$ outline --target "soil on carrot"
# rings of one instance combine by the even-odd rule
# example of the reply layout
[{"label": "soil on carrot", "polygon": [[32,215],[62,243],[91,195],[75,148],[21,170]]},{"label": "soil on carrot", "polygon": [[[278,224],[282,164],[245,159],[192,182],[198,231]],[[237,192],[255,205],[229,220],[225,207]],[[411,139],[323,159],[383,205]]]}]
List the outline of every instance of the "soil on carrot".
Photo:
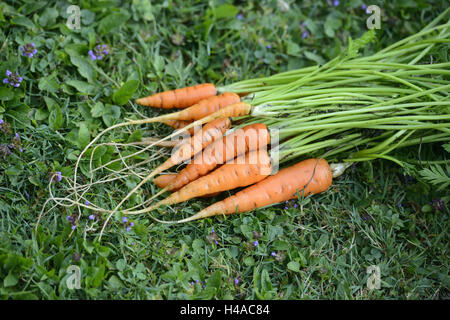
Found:
[{"label": "soil on carrot", "polygon": [[[145,215],[123,216],[120,211],[110,219],[100,243],[94,241],[109,213],[78,209],[67,202],[49,202],[49,183],[54,197],[65,197],[78,155],[99,132],[112,125],[142,116],[151,117],[167,112],[134,104],[135,99],[159,92],[207,82],[217,86],[297,68],[324,63],[334,57],[347,45],[349,36],[355,39],[367,31],[368,5],[375,4],[381,8],[381,22],[376,41],[365,49],[368,54],[418,31],[445,9],[446,1],[373,1],[366,3],[361,0],[335,1],[184,1],[182,6],[176,1],[83,1],[79,20],[66,10],[71,3],[63,1],[53,5],[45,1],[5,0],[0,5],[0,151],[0,299],[449,299],[448,218],[448,195],[444,190],[432,189],[391,162],[378,160],[351,166],[325,193],[264,208],[244,214],[213,218],[175,226],[158,224]],[[86,203],[102,203],[113,209],[121,200],[120,193],[128,194],[140,181],[130,175],[123,190],[117,190],[114,182],[96,185],[83,196]],[[165,136],[173,130],[163,122],[110,131],[101,141],[133,142],[147,136]],[[160,208],[153,213],[170,221],[187,217],[232,193],[228,193]],[[403,150],[417,160],[439,158],[446,152],[441,145],[424,145]],[[155,157],[145,170],[155,168],[167,158],[167,150],[159,147],[157,152],[146,152],[126,160],[127,165]],[[99,167],[118,157],[115,147],[104,145],[93,154],[93,162]],[[137,205],[157,192],[158,188],[148,183],[127,201],[127,206]],[[88,160],[80,165],[79,183],[90,183]],[[81,272],[80,289],[73,289],[69,283],[75,265]],[[117,161],[106,169],[119,171],[126,165]],[[44,205],[44,214],[35,230],[36,223]],[[379,275],[379,287],[371,282]]]}]

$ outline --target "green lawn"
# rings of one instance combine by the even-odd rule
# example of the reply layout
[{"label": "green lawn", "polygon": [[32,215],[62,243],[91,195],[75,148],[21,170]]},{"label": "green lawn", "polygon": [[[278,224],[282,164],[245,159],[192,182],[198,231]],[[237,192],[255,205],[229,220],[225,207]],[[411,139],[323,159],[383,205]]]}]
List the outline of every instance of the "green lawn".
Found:
[{"label": "green lawn", "polygon": [[[18,88],[0,82],[0,197],[0,297],[4,299],[351,299],[449,299],[448,210],[448,191],[434,189],[410,176],[392,162],[378,160],[351,167],[325,193],[289,203],[276,205],[245,214],[203,220],[176,226],[158,224],[144,215],[128,218],[134,225],[128,232],[120,214],[114,216],[100,243],[93,241],[100,230],[102,218],[89,219],[90,212],[84,209],[74,231],[67,217],[77,213],[75,206],[63,206],[49,200],[49,183],[54,196],[65,197],[78,154],[102,129],[130,118],[161,114],[135,104],[134,99],[159,91],[206,82],[220,85],[325,62],[337,55],[351,37],[355,39],[365,33],[367,16],[362,0],[320,1],[283,1],[292,5],[286,12],[279,1],[180,1],[110,0],[59,1],[7,0],[0,3],[0,72],[2,81],[8,70],[23,78]],[[448,1],[374,1],[382,10],[382,19],[376,42],[365,50],[370,53],[418,31],[446,8]],[[86,196],[112,209],[137,181],[130,176],[124,184],[113,183],[97,185]],[[172,131],[162,123],[111,131],[102,141],[129,141],[144,136],[163,136]],[[189,215],[224,196],[196,200],[159,210],[168,213],[168,219]],[[448,156],[440,144],[402,150],[424,159],[438,159]],[[82,15],[80,29],[71,29],[65,25],[71,15],[65,11],[69,4],[78,4]],[[81,289],[69,289],[66,282],[72,274],[67,270],[72,265],[81,267]],[[380,269],[380,289],[367,287],[370,265]],[[150,183],[130,200],[137,203],[157,191]],[[108,54],[99,60],[92,60],[88,50],[95,52],[97,45],[107,45]],[[21,47],[33,43],[37,51],[32,57],[23,56]],[[114,149],[106,148],[96,161],[118,157]],[[154,151],[144,155],[159,157],[150,165],[156,166],[166,154]],[[131,88],[117,92],[126,82]],[[35,229],[41,210],[45,213]]]}]

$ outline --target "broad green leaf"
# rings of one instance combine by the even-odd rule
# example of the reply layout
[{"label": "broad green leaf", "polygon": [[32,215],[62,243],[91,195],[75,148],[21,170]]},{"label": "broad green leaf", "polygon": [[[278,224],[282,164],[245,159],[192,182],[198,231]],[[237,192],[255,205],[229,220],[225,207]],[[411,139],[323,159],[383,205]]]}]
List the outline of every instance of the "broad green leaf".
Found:
[{"label": "broad green leaf", "polygon": [[71,86],[75,88],[81,93],[89,95],[92,95],[95,91],[96,87],[92,85],[87,82],[78,80],[69,80],[65,82],[67,83],[66,84]]},{"label": "broad green leaf", "polygon": [[40,16],[39,20],[39,24],[43,27],[50,26],[54,25],[59,14],[58,10],[55,8],[46,8]]},{"label": "broad green leaf", "polygon": [[70,56],[83,56],[88,53],[89,48],[87,45],[78,43],[74,43],[76,44],[69,44],[64,47],[65,52]]},{"label": "broad green leaf", "polygon": [[12,19],[11,18],[11,23],[17,25],[23,26],[31,29],[35,27],[34,23],[29,19],[25,17],[21,16],[17,16]]},{"label": "broad green leaf", "polygon": [[34,115],[34,119],[38,121],[41,121],[46,119],[49,115],[49,113],[45,110],[41,109],[37,109]]},{"label": "broad green leaf", "polygon": [[59,106],[57,102],[53,99],[49,97],[46,97],[45,95],[44,100],[47,106],[49,112],[53,111],[55,108]]},{"label": "broad green leaf", "polygon": [[105,112],[105,108],[102,102],[98,101],[99,102],[96,102],[94,106],[93,106],[91,110],[91,114],[94,118],[101,117]]},{"label": "broad green leaf", "polygon": [[225,4],[219,6],[212,11],[216,19],[229,18],[235,17],[238,14],[239,10],[238,8],[230,4]]},{"label": "broad green leaf", "polygon": [[145,20],[147,21],[151,21],[155,18],[152,12],[152,8],[151,1],[145,0],[133,0],[132,4],[136,12],[141,17]]},{"label": "broad green leaf", "polygon": [[326,35],[331,38],[335,36],[335,31],[342,27],[342,23],[340,19],[338,19],[332,15],[328,15],[324,24],[324,30]]},{"label": "broad green leaf", "polygon": [[299,45],[291,41],[288,41],[287,44],[287,54],[290,55],[297,55],[301,50]]},{"label": "broad green leaf", "polygon": [[94,12],[84,9],[82,10],[81,11],[81,21],[84,25],[88,25],[94,22],[96,16]]},{"label": "broad green leaf", "polygon": [[117,289],[123,286],[123,284],[122,282],[117,276],[113,275],[109,278],[108,282],[110,285],[112,287],[116,289]]},{"label": "broad green leaf", "polygon": [[123,104],[127,103],[137,89],[139,85],[139,81],[137,80],[129,80],[119,89],[114,93],[113,97],[113,101],[119,105],[123,105]]},{"label": "broad green leaf", "polygon": [[141,130],[137,130],[133,132],[129,137],[127,142],[129,143],[141,141],[142,139],[142,132]]},{"label": "broad green leaf", "polygon": [[84,148],[90,141],[90,133],[88,128],[84,122],[82,122],[79,127],[78,134],[78,143],[81,148]]},{"label": "broad green leaf", "polygon": [[98,29],[100,34],[105,34],[109,33],[122,26],[130,17],[130,15],[122,12],[116,12],[109,15],[104,18],[99,22]]},{"label": "broad green leaf", "polygon": [[47,91],[53,93],[55,93],[59,88],[59,84],[56,78],[56,75],[52,75],[45,77],[43,77],[39,80],[38,87],[41,91]]},{"label": "broad green leaf", "polygon": [[125,270],[125,269],[127,265],[127,263],[125,259],[119,259],[118,261],[117,259],[116,266],[119,271],[121,271]]},{"label": "broad green leaf", "polygon": [[121,111],[119,106],[107,104],[105,106],[105,112],[102,116],[102,118],[104,122],[107,126],[111,126],[115,123],[120,119]]},{"label": "broad green leaf", "polygon": [[7,276],[4,279],[3,283],[4,287],[10,287],[15,286],[18,282],[18,277],[12,273],[10,271]]},{"label": "broad green leaf", "polygon": [[10,100],[14,98],[14,92],[12,88],[4,87],[0,87],[0,100],[2,100],[6,101]]},{"label": "broad green leaf", "polygon": [[325,59],[320,56],[309,51],[305,51],[304,54],[307,58],[316,62],[317,64],[322,65],[325,63]]},{"label": "broad green leaf", "polygon": [[88,80],[89,82],[93,82],[95,78],[96,74],[95,69],[94,71],[93,67],[87,59],[77,55],[71,55],[70,59],[73,65],[78,66],[77,67],[80,74],[82,76]]},{"label": "broad green leaf", "polygon": [[295,272],[299,272],[300,270],[300,263],[296,261],[292,261],[288,263],[287,266],[288,269]]},{"label": "broad green leaf", "polygon": [[55,106],[53,110],[50,112],[49,119],[49,125],[52,129],[57,130],[62,127],[63,123],[63,115],[61,110],[59,106]]}]

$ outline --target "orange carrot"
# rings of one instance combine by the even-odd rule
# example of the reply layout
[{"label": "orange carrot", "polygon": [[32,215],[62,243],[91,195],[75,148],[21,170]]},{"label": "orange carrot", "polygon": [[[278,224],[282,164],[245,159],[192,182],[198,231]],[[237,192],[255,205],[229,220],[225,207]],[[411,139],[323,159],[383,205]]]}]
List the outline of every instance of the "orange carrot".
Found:
[{"label": "orange carrot", "polygon": [[175,149],[170,158],[153,171],[153,175],[159,174],[163,171],[168,169],[189,159],[214,141],[222,137],[226,130],[230,128],[231,122],[229,118],[217,119],[205,124],[201,131],[195,133],[193,137],[190,138],[189,142],[185,142]]},{"label": "orange carrot", "polygon": [[[168,186],[171,182],[173,182],[177,175],[178,174],[164,174],[155,178],[153,181],[159,188],[164,188]],[[221,193],[219,192],[215,192],[213,193],[207,194],[200,197],[212,197],[217,195]],[[172,191],[176,191],[178,190],[174,190]]]},{"label": "orange carrot", "polygon": [[173,191],[177,190],[215,169],[218,165],[222,164],[246,152],[260,149],[266,146],[270,143],[270,135],[266,125],[261,123],[257,123],[245,127],[241,129],[237,130],[207,146],[204,150],[195,157],[193,161],[186,166],[176,177],[170,184],[151,197],[148,201],[150,201],[168,190]]},{"label": "orange carrot", "polygon": [[[231,108],[228,108],[226,112],[232,112],[236,113],[236,111],[242,109],[243,105],[249,106],[249,105],[240,103],[240,99],[238,95],[230,92],[226,92],[223,94],[218,96],[214,96],[200,101],[200,102],[180,111],[167,114],[148,119],[138,120],[129,123],[142,123],[163,122],[169,120],[181,120],[185,121],[198,120],[202,119],[232,105],[235,107]],[[235,116],[233,115],[227,116],[222,114],[218,117],[214,119]],[[192,128],[192,123],[183,128]]]},{"label": "orange carrot", "polygon": [[216,95],[217,91],[214,85],[210,83],[205,83],[194,86],[188,87],[157,93],[153,95],[142,98],[136,100],[137,103],[146,106],[155,107],[168,109],[175,108],[186,108],[202,100]]},{"label": "orange carrot", "polygon": [[265,179],[260,182],[206,208],[191,217],[177,221],[177,223],[180,223],[223,214],[228,215],[235,213],[240,213],[249,211],[269,205],[289,200],[297,197],[298,192],[302,196],[319,193],[325,191],[331,186],[332,180],[332,173],[326,160],[322,159],[308,159],[280,171],[276,174]]},{"label": "orange carrot", "polygon": [[194,160],[190,163],[178,174],[176,178],[167,188],[171,191],[176,190],[204,175],[216,168],[217,166],[226,162],[236,157],[249,151],[256,150],[266,146],[270,143],[270,135],[266,125],[261,123],[245,126],[242,130],[237,130],[219,140],[217,140],[204,149],[202,153],[198,154]]},{"label": "orange carrot", "polygon": [[179,114],[176,119],[179,120],[198,120],[217,111],[222,108],[231,105],[236,104],[240,102],[240,97],[234,93],[226,92],[222,94],[205,99],[185,109],[178,112]]},{"label": "orange carrot", "polygon": [[209,174],[198,179],[192,182],[175,192],[165,199],[145,209],[129,212],[129,214],[137,214],[151,211],[162,205],[170,205],[189,200],[193,198],[217,192],[220,192],[250,185],[262,180],[270,174],[272,170],[270,157],[265,149],[253,151],[243,154],[215,170]]},{"label": "orange carrot", "polygon": [[[185,127],[193,122],[194,121],[176,120],[166,120],[162,122],[173,128],[177,130]],[[194,134],[194,128],[192,128],[188,130],[189,134],[192,135]]]},{"label": "orange carrot", "polygon": [[158,186],[160,188],[164,188],[170,184],[172,182],[173,182],[177,175],[178,174],[164,174],[160,175],[153,180],[154,184]]}]

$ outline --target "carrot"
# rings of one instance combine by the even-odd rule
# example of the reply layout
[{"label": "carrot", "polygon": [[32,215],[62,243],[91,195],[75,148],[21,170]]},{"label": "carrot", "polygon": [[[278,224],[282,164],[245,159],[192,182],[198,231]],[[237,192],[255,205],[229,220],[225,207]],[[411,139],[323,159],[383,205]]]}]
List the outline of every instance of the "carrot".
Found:
[{"label": "carrot", "polygon": [[234,93],[226,92],[222,94],[205,99],[183,110],[179,111],[176,120],[198,120],[217,111],[222,108],[231,105],[236,104],[240,102],[240,97]]},{"label": "carrot", "polygon": [[229,118],[222,119],[217,119],[204,125],[201,131],[195,133],[193,137],[191,137],[189,142],[185,142],[175,149],[170,158],[166,160],[163,164],[154,170],[155,174],[157,174],[189,159],[214,141],[222,137],[225,132],[230,128],[231,122]]},{"label": "carrot", "polygon": [[216,95],[217,91],[214,85],[210,83],[198,84],[200,85],[193,86],[157,93],[153,95],[142,98],[136,100],[137,103],[146,106],[155,107],[168,109],[175,108],[186,108],[202,100]]},{"label": "carrot", "polygon": [[296,198],[298,193],[303,196],[320,193],[326,190],[331,186],[332,180],[332,173],[326,160],[322,159],[308,159],[280,171],[276,174],[265,179],[252,186],[245,189],[235,194],[204,209],[191,217],[177,221],[177,223],[181,223],[222,214],[229,215],[235,213],[240,213],[249,211],[269,205]]},{"label": "carrot", "polygon": [[[177,176],[177,174],[164,174],[155,178],[153,181],[159,188],[163,188],[167,187],[170,183],[174,181],[174,180]],[[215,192],[213,193],[207,194],[200,197],[212,197],[217,195],[221,193],[219,192]]]},{"label": "carrot", "polygon": [[237,130],[212,143],[179,173],[176,178],[167,188],[171,191],[182,187],[188,183],[206,174],[211,171],[219,165],[224,163],[236,157],[249,151],[257,150],[270,144],[270,135],[266,125],[261,123],[245,126],[242,130]]},{"label": "carrot", "polygon": [[[192,121],[184,120],[166,120],[162,122],[173,128],[177,130],[183,128],[192,123]],[[189,134],[192,135],[194,134],[194,128],[192,128],[188,130]]]},{"label": "carrot", "polygon": [[169,185],[150,198],[149,201],[168,190],[173,191],[181,188],[191,182],[215,169],[219,165],[225,163],[234,158],[249,151],[257,150],[270,144],[270,134],[265,124],[257,123],[245,127],[239,130],[233,132],[219,140],[215,141],[204,149],[203,152],[198,154],[191,163],[184,168]]},{"label": "carrot", "polygon": [[[213,96],[209,98],[200,101],[200,102],[180,111],[162,115],[149,119],[144,119],[145,123],[162,122],[169,120],[181,120],[186,121],[199,120],[220,110],[228,106],[233,105],[238,105],[240,101],[240,97],[236,94],[228,92],[217,96]],[[188,127],[194,123],[192,123],[184,127],[189,129],[194,126]],[[137,120],[133,123],[138,123]],[[223,117],[229,117],[227,116],[220,116]]]},{"label": "carrot", "polygon": [[262,180],[272,172],[271,161],[266,149],[262,149],[249,152],[241,155],[234,159],[230,162],[225,164],[209,174],[198,179],[192,182],[175,192],[165,199],[145,209],[125,213],[129,214],[137,214],[151,211],[162,205],[170,205],[189,200],[193,198],[217,192],[220,192],[250,185]]},{"label": "carrot", "polygon": [[178,174],[164,174],[160,175],[153,180],[154,184],[158,186],[160,188],[164,188],[170,184],[172,182],[173,182],[177,175]]}]

